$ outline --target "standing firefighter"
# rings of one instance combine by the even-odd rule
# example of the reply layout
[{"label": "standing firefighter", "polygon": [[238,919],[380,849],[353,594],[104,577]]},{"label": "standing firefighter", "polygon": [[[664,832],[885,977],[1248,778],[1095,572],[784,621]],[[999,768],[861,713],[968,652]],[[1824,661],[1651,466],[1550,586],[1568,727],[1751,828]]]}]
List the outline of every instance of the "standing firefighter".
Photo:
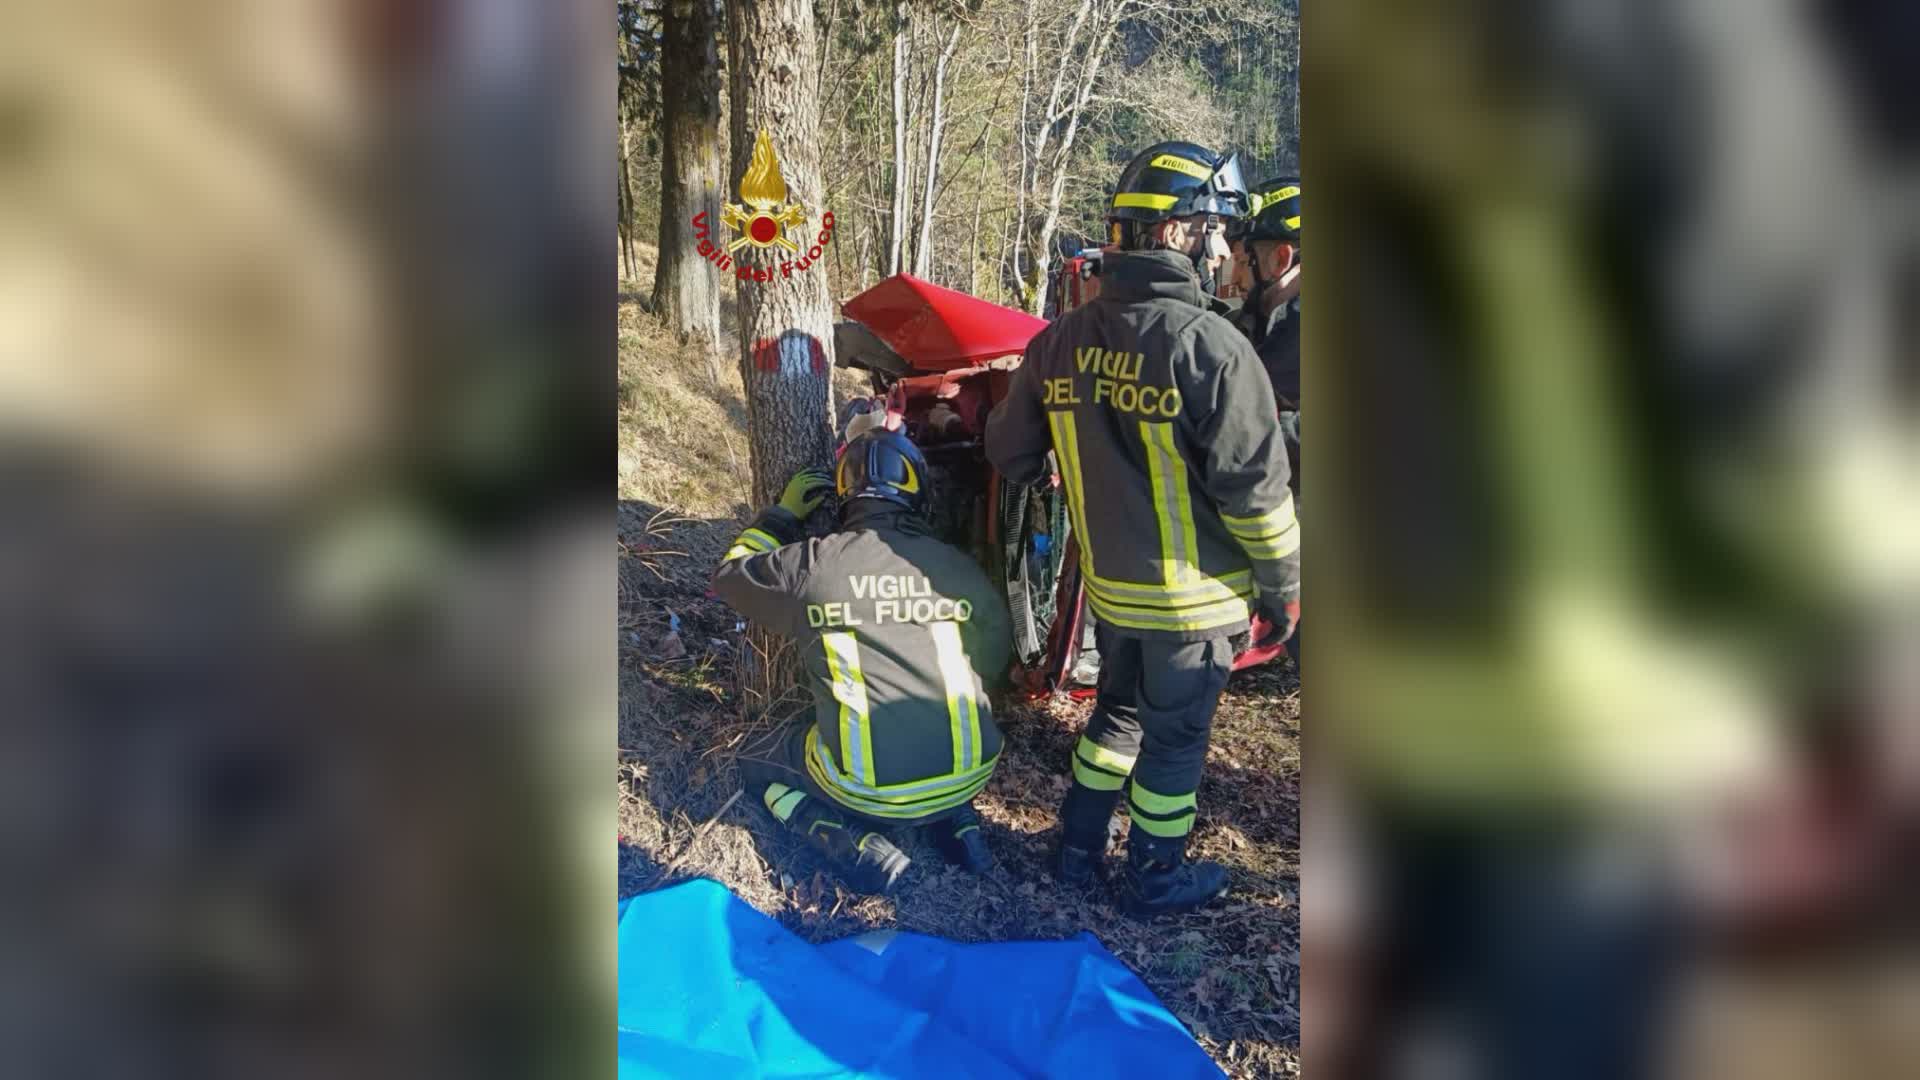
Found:
[{"label": "standing firefighter", "polygon": [[[776,818],[828,853],[860,888],[883,892],[893,886],[910,861],[884,832],[893,826],[930,825],[941,853],[972,872],[983,873],[993,864],[970,801],[990,779],[1002,743],[983,685],[1005,669],[1011,651],[1009,621],[1003,601],[974,560],[930,535],[924,521],[929,473],[917,448],[902,434],[879,428],[861,433],[846,446],[831,481],[824,470],[801,472],[790,481],[778,505],[766,509],[737,539],[714,576],[715,592],[760,627],[795,640],[813,698],[813,712],[742,756],[743,781]],[[801,524],[832,488],[842,497],[842,529],[823,539],[803,539]]]},{"label": "standing firefighter", "polygon": [[1123,908],[1139,917],[1195,909],[1226,891],[1227,871],[1217,864],[1184,860],[1214,711],[1231,669],[1233,636],[1246,632],[1256,606],[1284,638],[1298,617],[1298,534],[1271,386],[1252,347],[1225,319],[1207,309],[1213,269],[1225,256],[1224,219],[1242,213],[1245,192],[1236,162],[1190,143],[1167,142],[1146,149],[1123,172],[1108,215],[1113,243],[1097,298],[1061,317],[1032,340],[1005,399],[988,421],[987,450],[996,467],[1017,483],[1040,481],[1051,449],[1067,490],[1087,597],[1097,624],[1102,665],[1096,708],[1074,755],[1055,872],[1070,885],[1091,881],[1105,851],[1108,821],[1125,786],[1132,822],[1127,863],[1114,882]]},{"label": "standing firefighter", "polygon": [[1233,272],[1244,296],[1241,329],[1256,346],[1283,411],[1297,411],[1300,403],[1300,316],[1301,188],[1299,179],[1283,178],[1264,182],[1251,195],[1250,214],[1231,225],[1229,239],[1238,252]]},{"label": "standing firefighter", "polygon": [[1249,215],[1230,226],[1229,241],[1235,249],[1234,280],[1246,298],[1236,323],[1256,348],[1273,386],[1280,411],[1280,421],[1289,459],[1291,488],[1298,494],[1301,488],[1300,419],[1301,399],[1301,328],[1300,307],[1301,243],[1301,185],[1299,179],[1287,177],[1264,182],[1251,193]]}]

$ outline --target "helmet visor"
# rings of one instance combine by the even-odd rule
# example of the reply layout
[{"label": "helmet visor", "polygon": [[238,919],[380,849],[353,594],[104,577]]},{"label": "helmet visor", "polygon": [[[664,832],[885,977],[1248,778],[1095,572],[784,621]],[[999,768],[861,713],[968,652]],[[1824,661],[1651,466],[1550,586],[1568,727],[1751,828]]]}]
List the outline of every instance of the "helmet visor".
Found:
[{"label": "helmet visor", "polygon": [[1209,180],[1209,186],[1218,199],[1229,200],[1236,204],[1233,210],[1216,212],[1246,213],[1248,206],[1248,188],[1242,172],[1239,156],[1235,153],[1229,156],[1215,170]]}]

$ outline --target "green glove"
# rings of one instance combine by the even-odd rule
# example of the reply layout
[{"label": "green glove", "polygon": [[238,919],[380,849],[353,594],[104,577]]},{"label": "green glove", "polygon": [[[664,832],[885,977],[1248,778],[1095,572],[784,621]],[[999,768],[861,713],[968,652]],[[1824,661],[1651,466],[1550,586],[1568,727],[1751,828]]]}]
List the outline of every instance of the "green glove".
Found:
[{"label": "green glove", "polygon": [[789,480],[777,504],[803,522],[826,498],[833,490],[833,481],[829,471],[823,467],[799,471]]}]

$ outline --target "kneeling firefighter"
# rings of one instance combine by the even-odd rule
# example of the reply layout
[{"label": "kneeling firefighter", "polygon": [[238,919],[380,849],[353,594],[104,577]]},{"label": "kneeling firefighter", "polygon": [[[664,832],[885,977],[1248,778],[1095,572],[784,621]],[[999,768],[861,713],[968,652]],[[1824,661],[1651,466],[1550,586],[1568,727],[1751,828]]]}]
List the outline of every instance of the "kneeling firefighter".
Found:
[{"label": "kneeling firefighter", "polygon": [[1116,253],[1106,256],[1099,296],[1058,318],[1033,338],[985,432],[988,458],[1014,483],[1040,482],[1051,450],[1066,489],[1089,609],[1096,620],[1102,664],[1096,706],[1074,754],[1054,872],[1069,885],[1091,882],[1106,850],[1109,819],[1125,789],[1132,820],[1127,863],[1113,883],[1123,909],[1139,917],[1191,910],[1224,893],[1228,874],[1218,863],[1185,861],[1215,707],[1232,668],[1232,639],[1250,630],[1250,613],[1261,610],[1283,640],[1298,618],[1298,531],[1272,388],[1252,346],[1210,304],[1216,267],[1225,262],[1225,221],[1244,213],[1246,192],[1236,162],[1189,142],[1166,142],[1147,148],[1121,174],[1108,216]]},{"label": "kneeling firefighter", "polygon": [[[929,474],[919,450],[900,432],[879,428],[862,432],[847,444],[831,477],[822,469],[793,476],[779,503],[760,514],[729,549],[713,581],[717,594],[759,626],[796,641],[813,701],[813,712],[743,753],[741,767],[746,789],[778,819],[827,853],[860,889],[890,890],[910,861],[886,833],[891,828],[926,825],[943,855],[972,872],[983,873],[993,864],[971,801],[992,775],[1002,743],[985,690],[1006,668],[1012,648],[1005,602],[973,559],[931,535],[925,521]],[[804,539],[801,524],[832,489],[841,497],[842,528],[825,538]]]}]

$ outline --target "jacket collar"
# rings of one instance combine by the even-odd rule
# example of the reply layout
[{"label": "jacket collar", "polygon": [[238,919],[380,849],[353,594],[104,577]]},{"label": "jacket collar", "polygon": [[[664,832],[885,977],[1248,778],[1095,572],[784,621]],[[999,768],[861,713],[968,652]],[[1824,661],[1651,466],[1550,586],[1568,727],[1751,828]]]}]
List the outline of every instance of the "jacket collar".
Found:
[{"label": "jacket collar", "polygon": [[1299,311],[1299,300],[1297,296],[1282,302],[1267,312],[1264,317],[1264,334],[1272,334],[1277,332],[1283,323]]},{"label": "jacket collar", "polygon": [[899,505],[877,498],[856,498],[845,504],[842,513],[842,529],[847,530],[888,530],[919,533],[928,531],[920,516]]},{"label": "jacket collar", "polygon": [[1100,298],[1129,303],[1158,299],[1171,299],[1196,307],[1205,307],[1207,298],[1201,290],[1197,273],[1189,256],[1179,252],[1164,250],[1119,252],[1107,257],[1101,271]]},{"label": "jacket collar", "polygon": [[1299,312],[1301,298],[1298,291],[1289,289],[1277,282],[1268,282],[1258,294],[1248,297],[1242,308],[1251,317],[1250,323],[1264,334],[1273,332],[1285,321]]}]

